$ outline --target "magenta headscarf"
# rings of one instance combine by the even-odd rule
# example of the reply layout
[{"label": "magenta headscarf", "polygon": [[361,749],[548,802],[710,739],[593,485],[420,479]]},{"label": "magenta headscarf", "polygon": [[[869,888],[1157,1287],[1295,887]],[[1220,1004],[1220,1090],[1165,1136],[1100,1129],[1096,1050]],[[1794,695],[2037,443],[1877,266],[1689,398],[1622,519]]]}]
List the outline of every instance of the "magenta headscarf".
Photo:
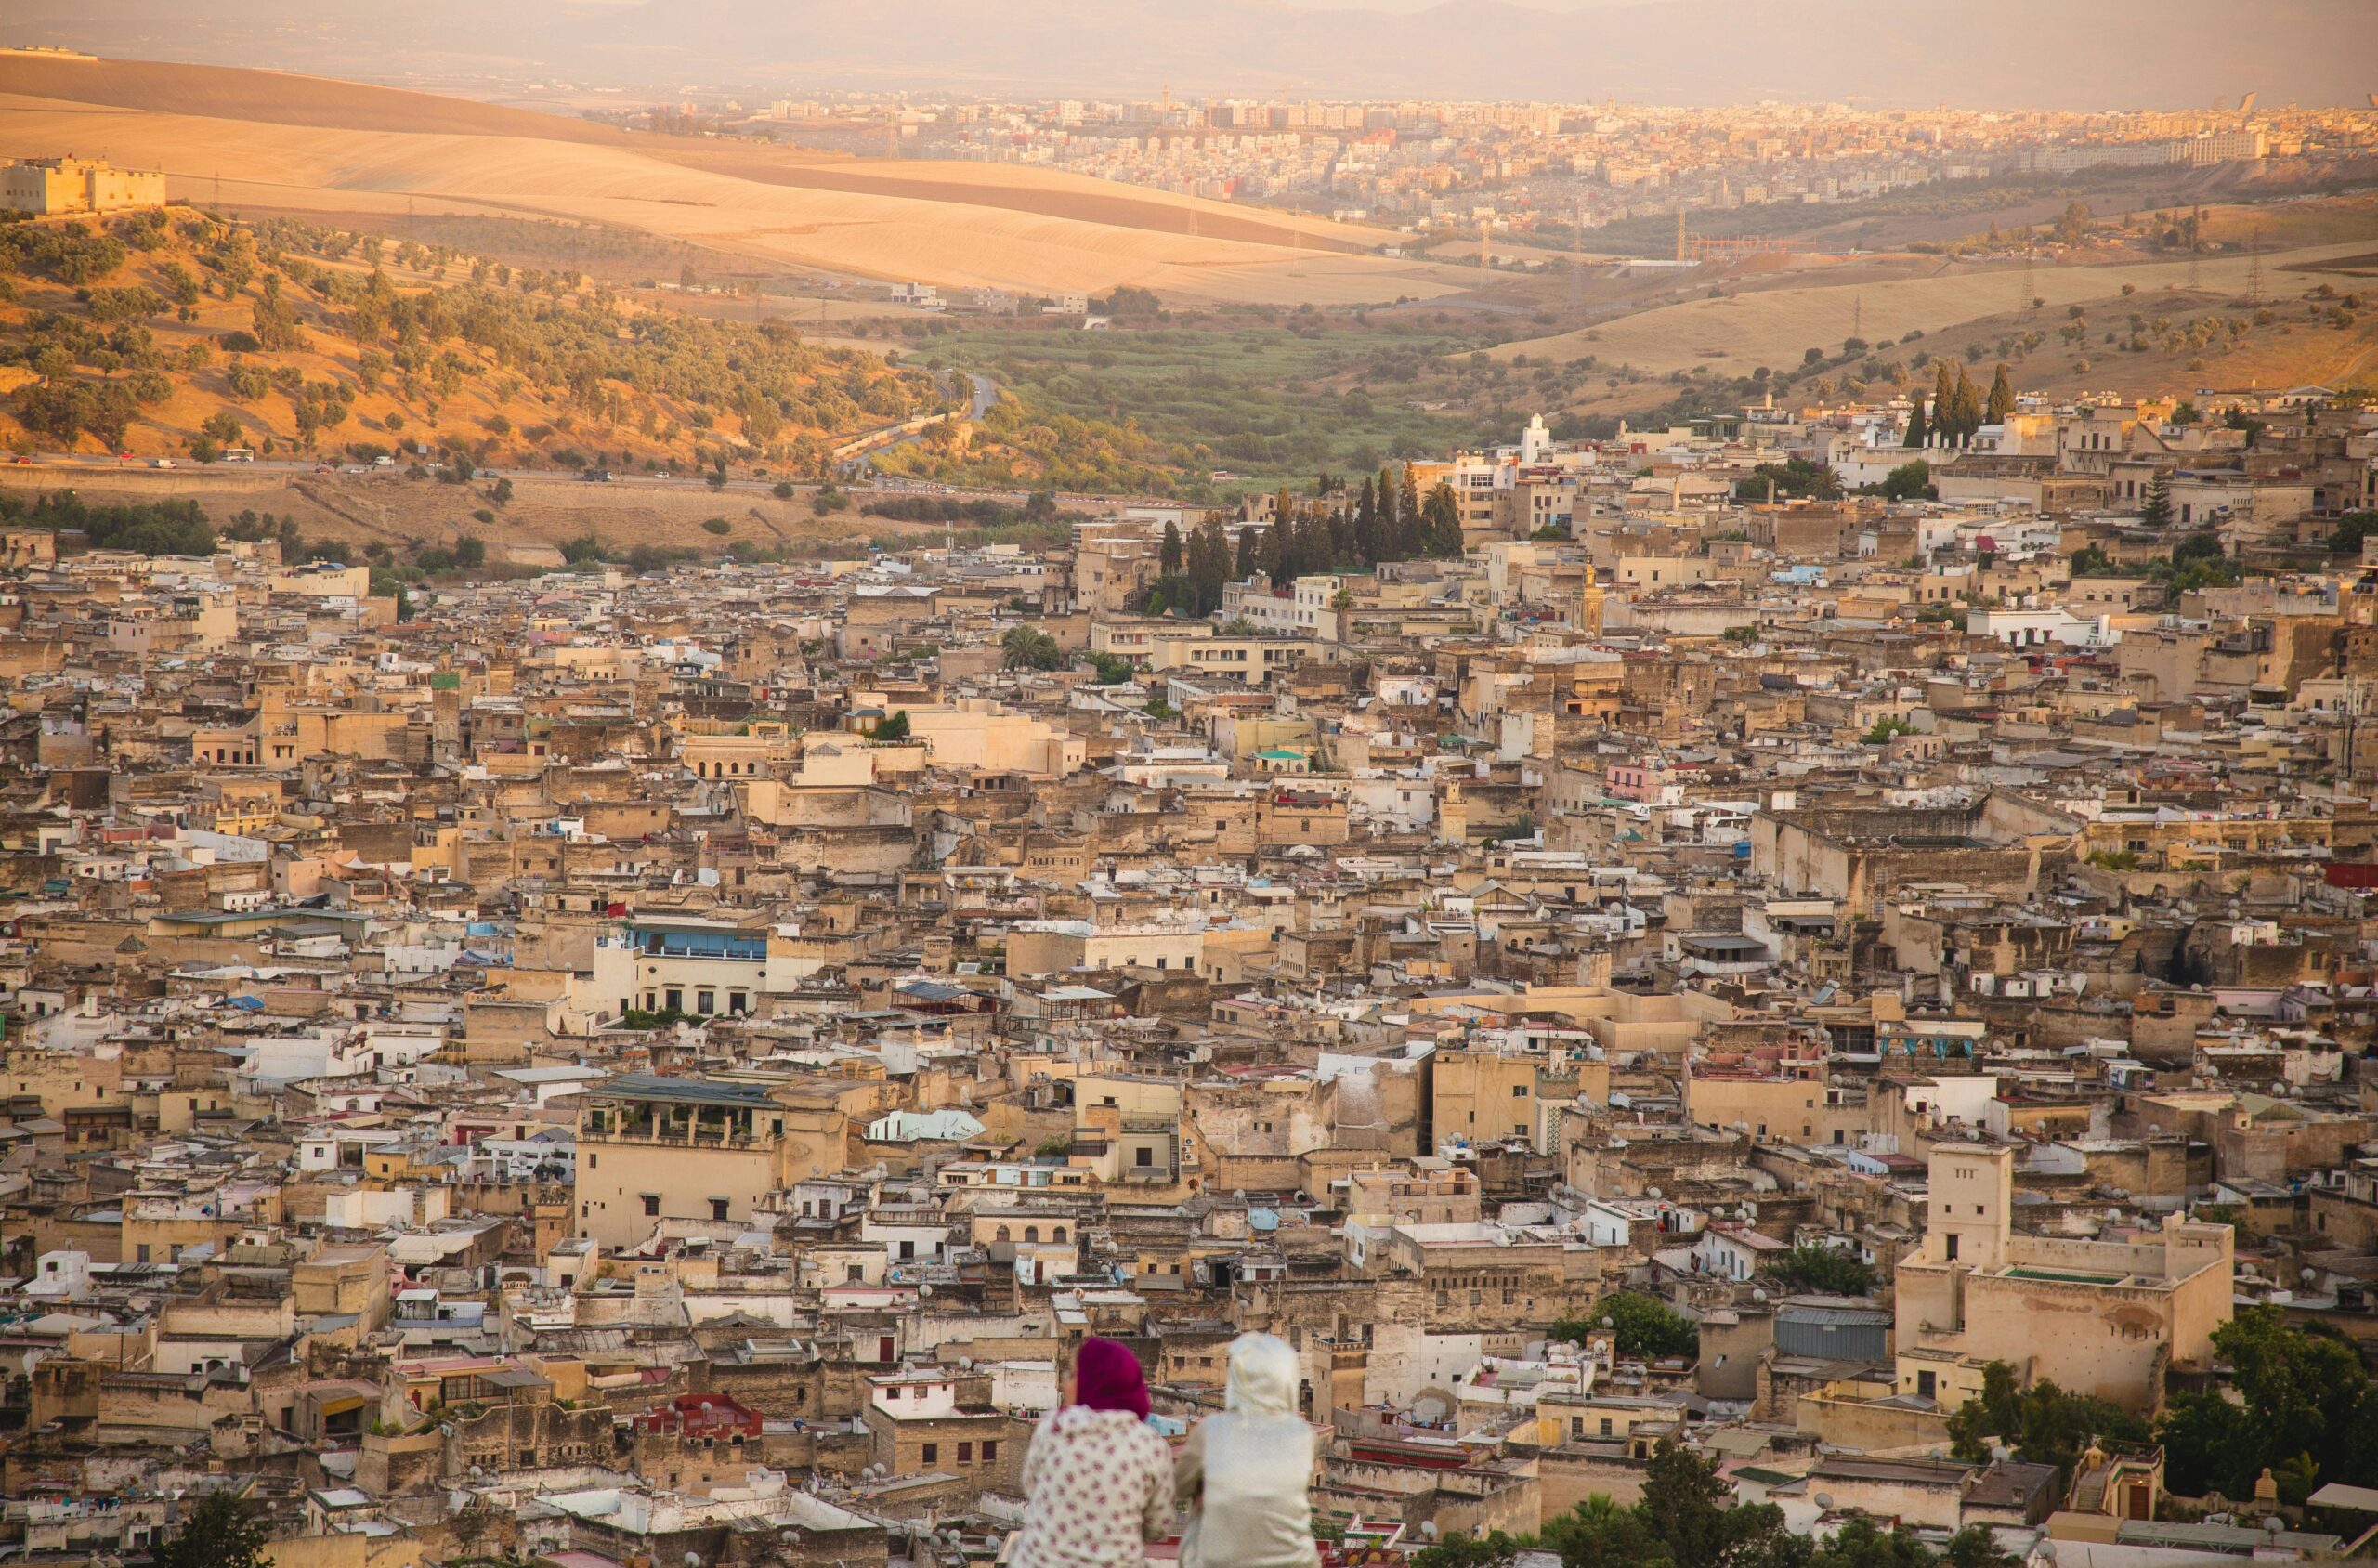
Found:
[{"label": "magenta headscarf", "polygon": [[1108,1338],[1086,1338],[1078,1352],[1076,1365],[1077,1403],[1094,1411],[1128,1411],[1144,1420],[1152,1408],[1140,1363],[1128,1347]]}]

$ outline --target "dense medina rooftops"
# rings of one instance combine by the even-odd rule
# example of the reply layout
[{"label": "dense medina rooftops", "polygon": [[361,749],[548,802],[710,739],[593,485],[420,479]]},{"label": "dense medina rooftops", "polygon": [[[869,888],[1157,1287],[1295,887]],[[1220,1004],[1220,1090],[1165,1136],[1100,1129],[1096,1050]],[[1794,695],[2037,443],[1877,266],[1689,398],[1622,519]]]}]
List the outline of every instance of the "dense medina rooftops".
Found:
[{"label": "dense medina rooftops", "polygon": [[[1562,1464],[1635,1473],[1660,1439],[1726,1461],[1723,1485],[2033,1545],[2087,1538],[2225,1557],[2228,1536],[2115,1514],[2133,1455],[2101,1486],[1931,1456],[1994,1361],[2134,1412],[2241,1375],[2213,1337],[2258,1302],[2349,1330],[2378,1297],[2364,1057],[2378,1032],[2376,751],[2352,737],[2371,638],[2358,561],[2297,559],[2286,518],[2220,525],[2237,588],[2147,575],[2175,546],[2068,460],[2057,432],[2125,431],[2123,460],[2174,465],[2162,410],[2041,409],[2006,426],[1949,502],[1760,506],[1733,494],[1758,462],[1826,456],[1847,412],[1779,410],[1716,429],[1445,458],[1479,494],[1543,469],[1576,494],[1561,541],[1478,519],[1455,555],[1222,585],[1293,627],[1146,615],[1162,522],[1117,516],[1018,556],[930,542],[848,573],[753,564],[438,584],[435,614],[398,622],[385,601],[277,599],[262,546],[192,564],[72,555],[8,568],[0,636],[0,1171],[1,1295],[38,1416],[15,1441],[64,1551],[170,1500],[203,1444],[286,1539],[358,1527],[393,1538],[493,1515],[521,1550],[585,1565],[827,1535],[846,1561],[889,1561],[921,1497],[981,1557],[1015,1519],[1022,1457],[1083,1333],[1141,1351],[1169,1433],[1219,1405],[1232,1337],[1258,1326],[1305,1347],[1325,1503],[1393,1492],[1416,1510],[1526,1504]],[[2264,409],[2293,464],[2358,480],[2290,413]],[[130,655],[79,601],[99,591],[171,646]],[[2035,474],[2097,490],[2059,513],[2001,490]],[[193,583],[234,596],[229,627],[171,613]],[[2252,1496],[2162,1461],[2159,1487]],[[1183,650],[1265,655],[1213,678]],[[1006,657],[1025,627],[1057,653]]]}]

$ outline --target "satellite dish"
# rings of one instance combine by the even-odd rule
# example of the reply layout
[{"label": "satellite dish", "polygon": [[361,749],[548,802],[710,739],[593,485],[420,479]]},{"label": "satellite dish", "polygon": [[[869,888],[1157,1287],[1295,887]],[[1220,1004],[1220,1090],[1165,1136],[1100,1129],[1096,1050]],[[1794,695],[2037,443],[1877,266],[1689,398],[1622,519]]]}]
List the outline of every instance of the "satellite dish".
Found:
[{"label": "satellite dish", "polygon": [[698,1552],[688,1551],[684,1556],[685,1568],[700,1568],[701,1560]]},{"label": "satellite dish", "polygon": [[1421,1534],[1427,1538],[1432,1540],[1436,1539],[1439,1534],[1439,1527],[1434,1521],[1426,1521],[1420,1525]]},{"label": "satellite dish", "polygon": [[2274,1538],[2286,1534],[2286,1521],[2281,1517],[2274,1513],[2265,1520],[2265,1528]]},{"label": "satellite dish", "polygon": [[1755,1287],[1753,1293],[1753,1299],[1755,1302],[1764,1304],[1768,1300],[1768,1295],[1763,1287]]},{"label": "satellite dish", "polygon": [[1832,1496],[1825,1493],[1818,1493],[1813,1500],[1821,1509],[1830,1510],[1834,1505]]}]

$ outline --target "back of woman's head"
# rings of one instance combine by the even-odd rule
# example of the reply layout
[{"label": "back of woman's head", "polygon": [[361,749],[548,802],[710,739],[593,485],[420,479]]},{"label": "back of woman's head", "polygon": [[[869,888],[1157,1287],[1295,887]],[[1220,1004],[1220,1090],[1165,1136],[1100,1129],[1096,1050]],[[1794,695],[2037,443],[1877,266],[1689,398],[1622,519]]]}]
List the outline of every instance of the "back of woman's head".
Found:
[{"label": "back of woman's head", "polygon": [[1083,1340],[1075,1363],[1076,1403],[1094,1410],[1127,1411],[1143,1419],[1150,1414],[1151,1403],[1140,1364],[1129,1348],[1116,1340],[1094,1337]]},{"label": "back of woman's head", "polygon": [[1300,1370],[1295,1352],[1283,1340],[1268,1334],[1248,1333],[1234,1340],[1229,1349],[1225,1408],[1232,1411],[1260,1414],[1294,1414]]}]

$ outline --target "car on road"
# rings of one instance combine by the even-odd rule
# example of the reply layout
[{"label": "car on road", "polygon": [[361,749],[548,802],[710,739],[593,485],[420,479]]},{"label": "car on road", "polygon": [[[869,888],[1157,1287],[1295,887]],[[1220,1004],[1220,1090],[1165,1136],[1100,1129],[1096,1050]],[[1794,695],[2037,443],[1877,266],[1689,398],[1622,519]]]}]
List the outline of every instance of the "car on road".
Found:
[{"label": "car on road", "polygon": [[667,480],[673,477],[671,472],[663,470],[654,472],[650,477],[656,479]]},{"label": "car on road", "polygon": [[30,464],[34,461],[30,455],[19,454],[13,459],[17,464]]},{"label": "car on road", "polygon": [[150,465],[157,469],[173,469],[176,465],[175,460],[168,457],[160,457],[152,460]]},{"label": "car on road", "polygon": [[362,475],[369,471],[365,466],[359,464],[352,464],[345,467],[342,471],[349,475]]}]

